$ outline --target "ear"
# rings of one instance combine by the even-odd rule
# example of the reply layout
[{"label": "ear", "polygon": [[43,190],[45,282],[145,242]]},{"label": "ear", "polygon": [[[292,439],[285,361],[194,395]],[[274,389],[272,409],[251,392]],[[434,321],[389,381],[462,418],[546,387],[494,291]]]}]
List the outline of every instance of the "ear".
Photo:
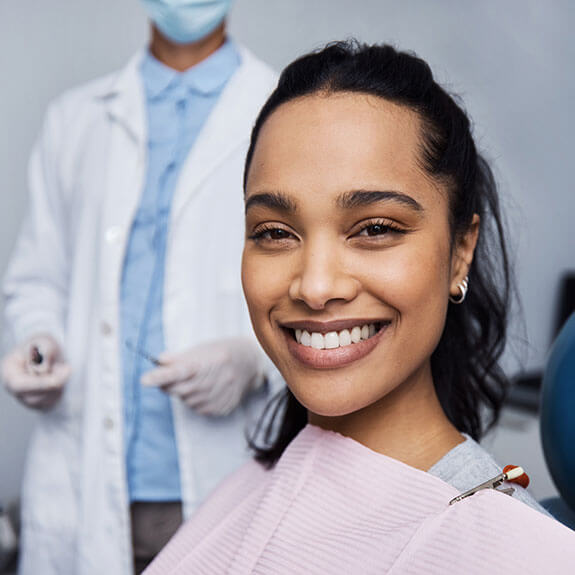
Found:
[{"label": "ear", "polygon": [[480,219],[478,214],[474,214],[470,225],[466,233],[456,241],[456,245],[452,255],[451,265],[450,294],[457,297],[460,293],[458,286],[468,274],[472,263],[479,234],[479,227]]}]

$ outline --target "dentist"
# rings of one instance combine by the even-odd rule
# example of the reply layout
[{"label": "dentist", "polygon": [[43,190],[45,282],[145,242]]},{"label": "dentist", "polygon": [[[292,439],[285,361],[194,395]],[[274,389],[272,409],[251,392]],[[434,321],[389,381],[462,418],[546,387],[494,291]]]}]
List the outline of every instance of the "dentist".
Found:
[{"label": "dentist", "polygon": [[31,443],[23,489],[21,574],[127,575],[141,572],[180,525],[224,476],[239,466],[247,456],[244,430],[256,418],[275,385],[251,330],[239,282],[243,230],[241,176],[250,130],[258,111],[275,82],[275,74],[247,50],[226,37],[225,23],[231,0],[141,0],[153,24],[149,48],[136,55],[123,70],[65,93],[49,106],[42,132],[31,157],[29,210],[4,282],[6,324],[15,345],[2,361],[2,376],[7,389],[26,405],[40,411]]}]

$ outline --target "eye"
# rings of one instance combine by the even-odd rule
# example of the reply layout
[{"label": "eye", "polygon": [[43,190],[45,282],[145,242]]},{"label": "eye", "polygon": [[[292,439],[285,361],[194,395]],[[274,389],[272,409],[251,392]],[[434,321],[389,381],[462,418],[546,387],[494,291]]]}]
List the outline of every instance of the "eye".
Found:
[{"label": "eye", "polygon": [[390,231],[390,226],[385,225],[377,223],[378,224],[372,224],[367,226],[362,229],[358,235],[363,236],[377,236],[384,235]]},{"label": "eye", "polygon": [[291,234],[285,230],[281,228],[273,228],[275,229],[270,229],[263,232],[259,234],[259,238],[267,238],[273,240],[280,240],[288,238]]},{"label": "eye", "polygon": [[258,226],[253,233],[247,238],[258,244],[263,244],[280,245],[290,241],[298,239],[291,232],[286,229],[273,224]]},{"label": "eye", "polygon": [[397,224],[390,221],[381,221],[377,220],[363,223],[360,228],[359,231],[354,234],[357,237],[371,237],[392,236],[400,234],[406,234],[408,231],[400,227]]}]

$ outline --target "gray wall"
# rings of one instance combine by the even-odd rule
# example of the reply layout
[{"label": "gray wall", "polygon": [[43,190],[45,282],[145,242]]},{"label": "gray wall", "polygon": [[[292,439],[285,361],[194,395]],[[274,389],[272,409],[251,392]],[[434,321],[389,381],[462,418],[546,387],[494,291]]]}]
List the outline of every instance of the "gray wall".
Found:
[{"label": "gray wall", "polygon": [[[493,159],[508,211],[523,303],[528,346],[524,365],[536,368],[543,364],[552,331],[554,299],[561,271],[575,268],[575,243],[572,222],[575,206],[573,189],[571,136],[575,131],[575,77],[573,73],[575,5],[569,1],[499,0],[472,1],[388,0],[237,0],[231,19],[231,32],[278,69],[297,55],[331,40],[354,36],[367,42],[386,41],[417,52],[431,63],[439,79],[463,96],[474,120],[479,143],[489,158]],[[0,0],[0,269],[4,270],[26,202],[25,165],[47,102],[64,89],[118,67],[146,40],[147,26],[137,0]],[[0,501],[17,495],[21,479],[24,451],[34,417],[0,391]],[[552,488],[536,455],[542,488],[535,495],[546,495]],[[508,353],[505,362],[510,372],[516,371],[517,361]],[[529,443],[538,441],[536,431],[529,435]],[[523,441],[521,455],[530,456]],[[514,332],[522,334],[517,323]],[[521,433],[513,441],[521,442]]]}]

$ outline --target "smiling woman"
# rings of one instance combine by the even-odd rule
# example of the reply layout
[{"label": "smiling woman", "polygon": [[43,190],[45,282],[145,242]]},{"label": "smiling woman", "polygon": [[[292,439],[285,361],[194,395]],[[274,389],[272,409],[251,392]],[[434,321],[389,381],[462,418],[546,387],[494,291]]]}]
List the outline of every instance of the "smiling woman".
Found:
[{"label": "smiling woman", "polygon": [[[340,44],[299,60],[284,72],[281,83],[260,114],[248,155],[245,184],[248,239],[244,257],[244,286],[257,334],[266,327],[255,319],[261,299],[249,297],[258,272],[258,255],[277,253],[273,261],[285,272],[272,278],[287,277],[286,262],[307,263],[306,272],[294,281],[313,288],[314,277],[324,286],[336,274],[357,286],[358,293],[344,306],[342,297],[333,293],[310,313],[303,297],[285,313],[322,321],[349,318],[352,331],[354,319],[366,319],[382,328],[375,334],[381,341],[378,352],[350,372],[364,378],[367,369],[381,375],[372,379],[374,387],[386,381],[393,394],[382,403],[388,414],[383,420],[369,407],[378,425],[391,425],[390,402],[406,405],[408,411],[392,410],[405,422],[406,416],[420,422],[413,395],[433,390],[441,405],[427,401],[421,406],[437,413],[444,433],[457,442],[454,427],[479,440],[483,431],[480,409],[487,405],[487,426],[497,419],[508,381],[496,362],[504,347],[510,280],[496,188],[489,167],[476,152],[466,115],[435,82],[425,62],[386,46],[357,50]],[[295,433],[307,422],[306,404],[291,384],[283,431],[275,444],[259,451],[261,461],[274,462]],[[259,341],[278,365],[292,360],[293,354],[276,358],[268,346],[282,339],[265,338],[263,331]],[[299,347],[285,342],[294,353],[303,345],[323,342],[303,327]],[[473,286],[464,306],[448,305],[450,293],[456,302],[468,280]],[[277,218],[279,205],[271,197],[281,197],[284,216],[291,212],[291,222]],[[335,352],[314,353],[313,357],[323,365]],[[301,362],[288,366],[291,380]],[[330,228],[337,240],[323,239]],[[269,327],[282,325],[270,315]],[[329,324],[314,332],[323,336]],[[373,422],[363,418],[367,427],[373,430]],[[425,430],[433,435],[437,430],[428,425]],[[358,350],[345,351],[353,358]],[[407,448],[404,436],[400,448]]]},{"label": "smiling woman", "polygon": [[[424,470],[463,439],[436,399],[430,359],[442,335],[450,296],[469,273],[479,226],[479,216],[472,214],[466,230],[453,239],[450,228],[450,190],[447,181],[432,177],[421,164],[421,122],[417,113],[404,106],[364,93],[336,91],[298,97],[277,108],[262,125],[250,162],[246,187],[246,241],[243,270],[244,288],[254,327],[261,344],[285,377],[295,398],[310,414],[309,421],[347,435]],[[436,437],[430,448],[420,453],[424,436]],[[283,202],[269,200],[280,192]],[[405,425],[414,430],[406,438]]]},{"label": "smiling woman", "polygon": [[298,60],[284,70],[278,86],[262,110],[254,128],[245,171],[246,238],[241,276],[254,330],[263,348],[283,375],[289,388],[270,413],[265,445],[256,447],[256,459],[223,485],[157,561],[149,573],[540,573],[575,564],[574,535],[536,509],[540,509],[521,486],[509,497],[491,488],[448,505],[458,494],[497,476],[493,488],[508,477],[475,441],[497,419],[507,383],[497,361],[503,349],[509,293],[509,271],[495,183],[489,168],[476,150],[466,114],[436,82],[424,61],[389,47],[337,43]]}]

